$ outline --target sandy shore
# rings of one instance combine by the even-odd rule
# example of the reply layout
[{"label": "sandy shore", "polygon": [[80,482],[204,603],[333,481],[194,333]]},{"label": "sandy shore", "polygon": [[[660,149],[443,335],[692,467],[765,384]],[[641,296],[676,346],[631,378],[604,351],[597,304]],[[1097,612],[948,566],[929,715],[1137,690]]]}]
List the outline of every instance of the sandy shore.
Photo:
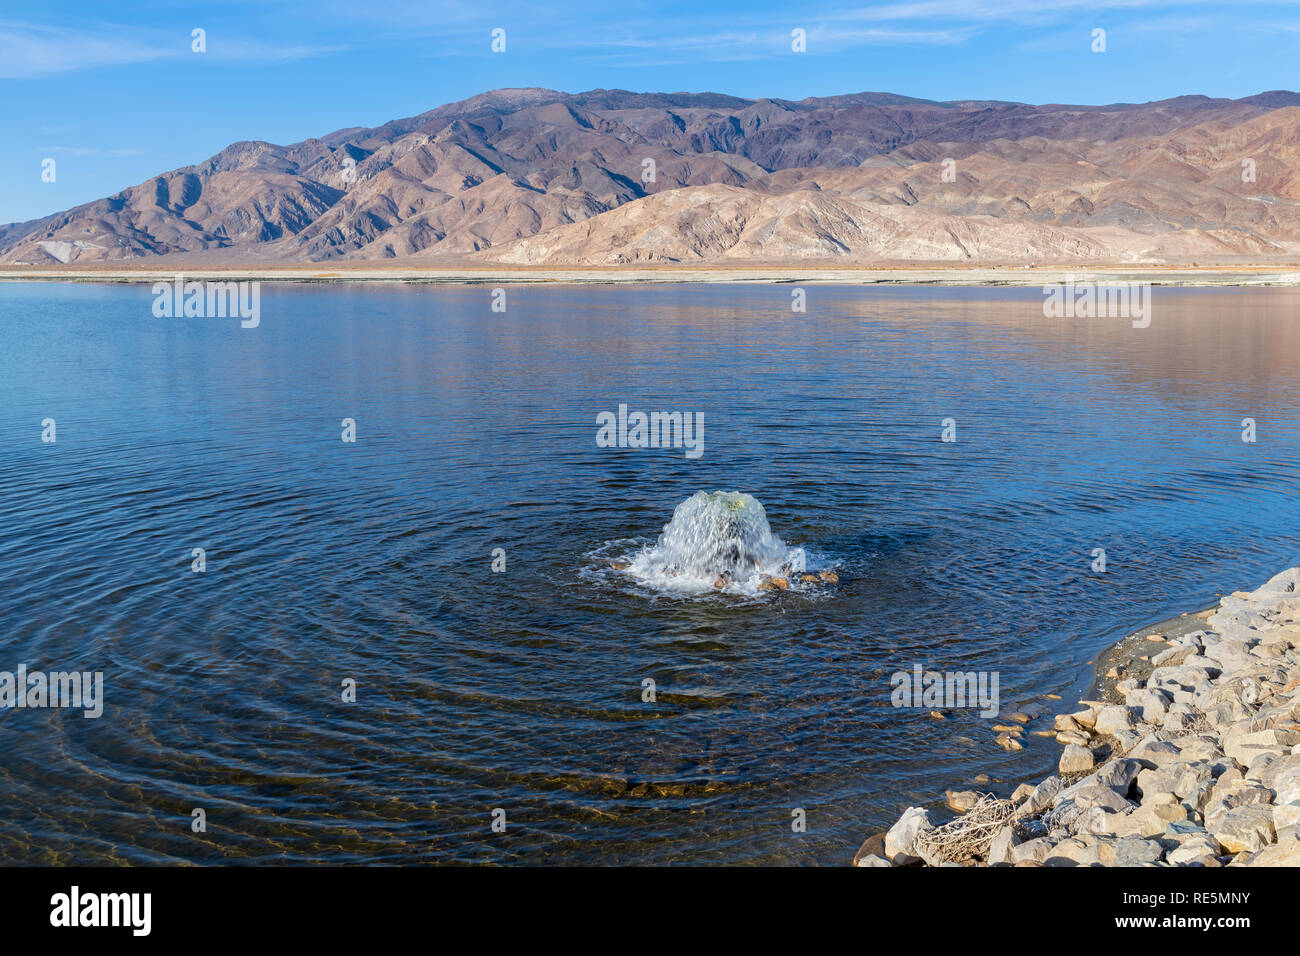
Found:
[{"label": "sandy shore", "polygon": [[218,266],[174,262],[143,265],[71,265],[57,268],[0,266],[0,281],[106,282],[138,282],[173,281],[178,273],[191,280],[472,284],[520,284],[771,283],[800,283],[861,285],[1036,286],[1070,280],[1100,282],[1145,282],[1164,287],[1300,286],[1300,264],[1189,267],[1177,266],[1056,266],[1031,268],[940,265],[920,267],[849,268],[830,265],[772,264],[748,266],[660,266],[578,267],[434,266],[362,264],[317,265],[240,265]]},{"label": "sandy shore", "polygon": [[936,825],[925,808],[910,807],[888,832],[869,837],[853,861],[858,866],[934,865],[1103,866],[1300,866],[1300,567],[1282,572],[1253,592],[1235,592],[1214,607],[1140,629],[1098,656],[1090,698],[1052,718],[1018,714],[994,718],[1016,739],[1027,730],[1064,745],[1057,775],[1018,787],[1009,799],[974,791],[946,792],[953,819]]}]

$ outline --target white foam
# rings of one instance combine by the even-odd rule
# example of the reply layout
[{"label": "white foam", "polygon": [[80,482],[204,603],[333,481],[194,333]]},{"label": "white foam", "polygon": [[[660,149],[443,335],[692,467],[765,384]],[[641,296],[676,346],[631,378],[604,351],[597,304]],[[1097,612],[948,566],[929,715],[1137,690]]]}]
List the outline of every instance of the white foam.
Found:
[{"label": "white foam", "polygon": [[[625,574],[653,589],[689,594],[721,590],[755,595],[764,578],[798,575],[807,571],[809,560],[804,548],[790,547],[772,532],[763,505],[751,495],[737,492],[699,492],[679,504],[656,542],[629,556]],[[724,587],[714,587],[721,577]]]}]

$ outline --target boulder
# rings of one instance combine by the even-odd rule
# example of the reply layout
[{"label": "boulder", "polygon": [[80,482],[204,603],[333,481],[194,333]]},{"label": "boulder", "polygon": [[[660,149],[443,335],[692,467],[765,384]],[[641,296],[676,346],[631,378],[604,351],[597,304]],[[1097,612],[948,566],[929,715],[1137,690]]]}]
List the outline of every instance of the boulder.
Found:
[{"label": "boulder", "polygon": [[1272,762],[1260,777],[1261,784],[1276,791],[1276,803],[1287,803],[1300,800],[1300,755],[1291,754],[1283,756],[1280,760]]},{"label": "boulder", "polygon": [[1068,744],[1065,748],[1059,761],[1059,771],[1061,775],[1070,774],[1085,773],[1095,768],[1095,760],[1091,751],[1085,747],[1074,744]]},{"label": "boulder", "polygon": [[1076,721],[1071,715],[1065,714],[1061,714],[1054,717],[1053,727],[1056,731],[1065,732],[1072,732],[1076,733],[1083,732],[1083,726]]},{"label": "boulder", "polygon": [[857,852],[854,858],[854,865],[858,865],[858,861],[864,857],[874,855],[883,857],[885,853],[885,833],[881,832],[869,836]]},{"label": "boulder", "polygon": [[1234,853],[1258,850],[1272,843],[1275,838],[1271,806],[1259,804],[1249,804],[1233,808],[1210,822],[1210,831],[1227,852]]},{"label": "boulder", "polygon": [[1042,863],[1051,855],[1054,849],[1054,843],[1049,839],[1044,837],[1017,844],[1011,847],[1010,852],[1011,861],[1017,865],[1033,862]]},{"label": "boulder", "polygon": [[1249,733],[1237,734],[1225,734],[1223,744],[1225,754],[1244,767],[1250,767],[1255,758],[1264,754],[1289,754],[1291,748],[1300,742],[1300,730],[1267,729]]},{"label": "boulder", "polygon": [[1276,843],[1262,848],[1253,854],[1249,862],[1251,866],[1270,867],[1300,867],[1300,832],[1290,830],[1278,834],[1278,839]]},{"label": "boulder", "polygon": [[1203,835],[1195,835],[1186,840],[1175,849],[1166,853],[1165,860],[1171,864],[1178,865],[1185,865],[1197,862],[1204,864],[1206,857],[1214,858],[1221,852],[1218,842],[1208,834]]},{"label": "boulder", "polygon": [[1097,716],[1104,705],[1098,703],[1094,705],[1090,703],[1084,710],[1072,713],[1069,717],[1082,728],[1089,729],[1094,728]]},{"label": "boulder", "polygon": [[1275,831],[1280,834],[1284,830],[1300,828],[1300,800],[1288,803],[1273,805],[1273,821]]},{"label": "boulder", "polygon": [[1180,665],[1189,657],[1197,653],[1198,649],[1196,645],[1174,645],[1160,652],[1152,657],[1151,662],[1156,667]]},{"label": "boulder", "polygon": [[1250,594],[1249,598],[1252,602],[1273,603],[1300,590],[1300,567],[1288,569],[1272,577],[1263,585]]},{"label": "boulder", "polygon": [[1116,833],[1121,837],[1130,836],[1157,837],[1165,833],[1169,823],[1186,820],[1188,811],[1182,805],[1174,803],[1146,804],[1117,821]]},{"label": "boulder", "polygon": [[1115,835],[1119,826],[1121,814],[1109,811],[1100,806],[1095,806],[1084,811],[1075,821],[1075,833],[1080,836],[1099,835]]},{"label": "boulder", "polygon": [[925,809],[917,807],[909,807],[886,835],[884,845],[885,857],[896,865],[907,865],[921,862],[920,854],[915,847],[916,836],[922,831],[934,829]]},{"label": "boulder", "polygon": [[1271,806],[1273,799],[1273,791],[1249,782],[1243,782],[1222,795],[1217,790],[1212,793],[1212,800],[1207,805],[1204,812],[1207,828],[1213,830],[1218,821],[1228,812],[1242,807],[1262,805]]},{"label": "boulder", "polygon": [[1015,862],[1011,855],[1014,847],[1018,846],[1020,841],[1016,836],[1012,827],[1008,826],[1000,830],[991,843],[988,858],[988,865],[1009,865]]},{"label": "boulder", "polygon": [[1082,841],[1068,836],[1055,845],[1044,861],[1044,866],[1074,866],[1079,865],[1083,856],[1089,852],[1089,846]]},{"label": "boulder", "polygon": [[1153,724],[1159,724],[1163,722],[1167,712],[1172,703],[1172,695],[1160,690],[1147,689],[1133,692],[1126,696],[1126,705],[1132,708],[1136,711],[1143,722]]},{"label": "boulder", "polygon": [[1063,791],[1063,783],[1059,777],[1054,776],[1048,778],[1038,785],[1019,810],[1019,814],[1023,816],[1033,816],[1052,805],[1053,801]]},{"label": "boulder", "polygon": [[1173,744],[1167,741],[1148,738],[1131,752],[1130,757],[1148,762],[1160,767],[1180,759],[1181,751]]},{"label": "boulder", "polygon": [[1132,758],[1116,758],[1107,762],[1091,777],[1080,783],[1093,783],[1113,789],[1122,796],[1128,796],[1137,777],[1141,770],[1154,765],[1148,761]]},{"label": "boulder", "polygon": [[1128,867],[1141,866],[1155,866],[1162,858],[1165,852],[1158,842],[1137,837],[1120,837],[1115,846],[1116,857],[1115,865]]},{"label": "boulder", "polygon": [[1123,705],[1112,705],[1102,709],[1098,715],[1094,727],[1098,734],[1114,735],[1121,731],[1131,731],[1135,725],[1135,713],[1133,709]]},{"label": "boulder", "polygon": [[1070,802],[1085,809],[1090,809],[1094,807],[1101,807],[1112,812],[1125,813],[1134,809],[1134,805],[1113,789],[1096,784],[1089,784],[1071,788]]},{"label": "boulder", "polygon": [[1011,797],[1012,803],[1018,805],[1032,795],[1036,789],[1034,784],[1022,783],[1016,788]]}]

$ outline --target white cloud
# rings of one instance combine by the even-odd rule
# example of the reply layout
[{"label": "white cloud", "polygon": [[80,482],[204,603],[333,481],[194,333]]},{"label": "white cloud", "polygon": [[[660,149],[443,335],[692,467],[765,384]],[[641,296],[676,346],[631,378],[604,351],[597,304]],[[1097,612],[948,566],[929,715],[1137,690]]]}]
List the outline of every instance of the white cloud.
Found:
[{"label": "white cloud", "polygon": [[340,45],[297,45],[271,44],[242,35],[214,29],[208,31],[206,54],[192,53],[190,31],[169,32],[152,29],[132,29],[108,24],[84,30],[0,20],[0,79],[36,78],[67,72],[201,56],[220,61],[282,62],[309,58],[347,49]]},{"label": "white cloud", "polygon": [[129,64],[161,59],[168,55],[168,51],[115,28],[93,31],[79,31],[29,24],[0,21],[0,79],[36,77],[74,70]]}]

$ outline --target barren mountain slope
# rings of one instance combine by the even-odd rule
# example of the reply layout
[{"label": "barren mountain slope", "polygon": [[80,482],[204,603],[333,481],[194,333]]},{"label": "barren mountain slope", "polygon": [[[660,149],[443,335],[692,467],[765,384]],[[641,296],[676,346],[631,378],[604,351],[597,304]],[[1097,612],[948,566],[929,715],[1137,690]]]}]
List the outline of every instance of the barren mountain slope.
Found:
[{"label": "barren mountain slope", "polygon": [[[1293,254],[1297,240],[1300,95],[1278,91],[1235,101],[1189,96],[1156,103],[1090,107],[983,102],[939,103],[871,92],[801,101],[748,100],[717,94],[642,94],[602,90],[573,95],[544,90],[499,90],[371,129],[352,128],[289,146],[238,142],[198,165],[166,173],[116,195],[32,222],[0,227],[0,264],[147,260],[172,254],[193,261],[257,263],[402,258],[554,263],[697,261],[799,257],[856,261],[954,259],[999,261]],[[1242,182],[1242,160],[1254,159],[1255,182]]]}]

